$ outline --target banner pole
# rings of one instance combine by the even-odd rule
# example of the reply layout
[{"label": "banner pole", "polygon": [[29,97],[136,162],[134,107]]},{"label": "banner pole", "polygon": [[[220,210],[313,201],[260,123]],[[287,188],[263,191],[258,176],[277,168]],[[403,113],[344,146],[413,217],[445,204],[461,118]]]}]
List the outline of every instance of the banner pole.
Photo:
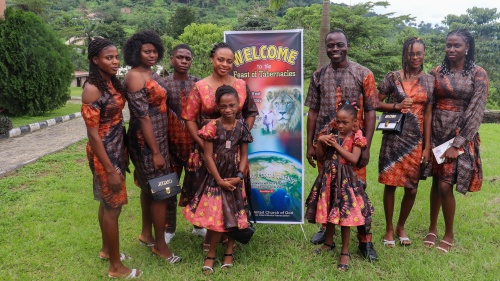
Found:
[{"label": "banner pole", "polygon": [[304,236],[304,238],[307,242],[307,237],[305,233],[305,231],[303,227],[303,224],[300,224],[301,229]]}]

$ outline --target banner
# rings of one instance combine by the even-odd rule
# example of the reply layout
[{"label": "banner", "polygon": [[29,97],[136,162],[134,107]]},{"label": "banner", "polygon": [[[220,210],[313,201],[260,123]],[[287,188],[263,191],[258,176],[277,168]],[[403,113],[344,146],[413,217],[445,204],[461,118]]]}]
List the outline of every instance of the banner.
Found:
[{"label": "banner", "polygon": [[304,177],[303,140],[303,43],[302,30],[286,30],[282,31],[228,31],[224,33],[225,42],[229,44],[235,52],[233,71],[234,77],[245,80],[259,109],[259,114],[251,131],[255,141],[249,145],[249,155],[251,186],[252,188],[251,197],[257,221],[263,223],[303,223],[304,211],[303,181]]}]

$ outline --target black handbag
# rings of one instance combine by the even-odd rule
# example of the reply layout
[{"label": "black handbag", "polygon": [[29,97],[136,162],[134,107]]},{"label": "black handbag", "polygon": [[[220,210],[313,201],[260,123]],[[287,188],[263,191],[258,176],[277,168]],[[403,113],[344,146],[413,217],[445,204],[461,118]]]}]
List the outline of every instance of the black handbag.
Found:
[{"label": "black handbag", "polygon": [[[399,112],[384,112],[380,117],[378,127],[377,125],[376,130],[381,130],[383,134],[388,133],[401,133],[404,126],[405,116],[407,116],[403,113],[398,111]],[[403,91],[403,96],[406,97],[406,95],[399,72],[395,71],[397,76],[400,84]],[[392,96],[387,97],[392,101]]]},{"label": "black handbag", "polygon": [[169,174],[154,178],[148,181],[151,191],[153,197],[153,201],[161,201],[174,196],[181,192],[181,188],[179,184],[179,179],[176,172],[174,172]]},{"label": "black handbag", "polygon": [[247,228],[243,229],[239,229],[227,232],[226,234],[228,237],[233,239],[243,244],[248,244],[255,232],[255,227],[254,229],[253,225],[249,225]]},{"label": "black handbag", "polygon": [[[244,229],[240,229],[232,230],[226,233],[225,234],[229,237],[243,244],[247,244],[250,241],[256,230],[252,223],[250,221],[248,227]],[[251,192],[250,183],[247,189],[247,193],[246,191],[247,196],[248,204],[254,223],[256,223],[256,219],[252,203],[251,196]],[[247,180],[249,180],[248,177]]]}]

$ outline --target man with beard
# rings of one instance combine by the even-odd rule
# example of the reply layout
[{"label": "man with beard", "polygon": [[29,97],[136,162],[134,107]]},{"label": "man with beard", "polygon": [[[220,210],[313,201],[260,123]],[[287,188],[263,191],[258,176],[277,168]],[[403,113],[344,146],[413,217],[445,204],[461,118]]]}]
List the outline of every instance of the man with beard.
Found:
[{"label": "man with beard", "polygon": [[[367,140],[367,145],[363,150],[360,158],[354,170],[364,188],[366,189],[366,166],[369,161],[369,152],[375,125],[375,109],[378,105],[377,91],[373,73],[366,67],[348,60],[347,56],[350,46],[347,36],[343,30],[337,29],[329,32],[325,39],[326,51],[331,62],[314,72],[311,78],[305,105],[309,107],[307,126],[307,159],[312,166],[316,168],[316,158],[315,147],[318,134],[332,119],[336,118],[338,107],[347,102],[353,105],[359,109],[357,115],[359,126]],[[377,256],[372,243],[372,236],[369,225],[358,227],[358,233],[359,249],[363,257],[367,258],[370,262],[376,260]],[[311,242],[315,244],[324,243],[326,236],[335,233],[327,233],[323,228],[311,238]],[[320,246],[325,249],[333,249],[335,244]],[[318,169],[321,169],[321,163],[318,161]]]}]

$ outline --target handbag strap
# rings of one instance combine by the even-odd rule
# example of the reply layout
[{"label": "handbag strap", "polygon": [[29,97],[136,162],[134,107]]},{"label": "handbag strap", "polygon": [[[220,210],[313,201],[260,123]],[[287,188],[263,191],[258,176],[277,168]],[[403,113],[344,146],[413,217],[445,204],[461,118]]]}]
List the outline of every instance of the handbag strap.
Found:
[{"label": "handbag strap", "polygon": [[399,72],[400,71],[395,71],[396,75],[398,79],[399,83],[400,84],[403,91],[403,94],[404,98],[407,98],[407,95],[405,91],[401,76]]}]

